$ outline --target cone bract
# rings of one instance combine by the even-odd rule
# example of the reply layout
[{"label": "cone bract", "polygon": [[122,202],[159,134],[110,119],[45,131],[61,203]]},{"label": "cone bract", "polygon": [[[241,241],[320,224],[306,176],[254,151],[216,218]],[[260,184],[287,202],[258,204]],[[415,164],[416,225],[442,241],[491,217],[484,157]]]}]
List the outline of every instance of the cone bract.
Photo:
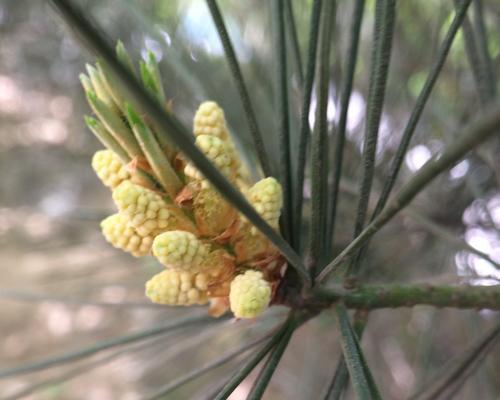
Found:
[{"label": "cone bract", "polygon": [[193,212],[196,223],[201,235],[211,237],[217,236],[224,232],[229,227],[233,224],[237,216],[236,210],[212,188],[202,188],[197,194],[196,192],[193,202]]},{"label": "cone bract", "polygon": [[236,258],[236,263],[239,264],[245,263],[253,260],[265,258],[267,256],[277,251],[276,249],[269,240],[252,226],[247,225],[240,230],[237,240],[234,242],[233,247]]}]

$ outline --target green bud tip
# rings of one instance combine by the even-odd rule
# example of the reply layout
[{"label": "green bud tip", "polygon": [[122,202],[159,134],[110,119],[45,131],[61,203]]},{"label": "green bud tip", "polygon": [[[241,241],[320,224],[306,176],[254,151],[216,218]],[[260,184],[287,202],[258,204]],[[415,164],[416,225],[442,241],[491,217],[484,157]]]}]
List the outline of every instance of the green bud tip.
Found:
[{"label": "green bud tip", "polygon": [[125,111],[128,119],[131,125],[143,125],[143,123],[140,117],[133,107],[130,103],[124,103]]},{"label": "green bud tip", "polygon": [[82,72],[79,76],[80,81],[85,91],[91,90],[93,89],[91,81],[89,77],[83,73]]},{"label": "green bud tip", "polygon": [[91,78],[92,76],[93,75],[97,73],[97,69],[93,66],[92,65],[87,63],[86,66],[87,73],[88,73]]},{"label": "green bud tip", "polygon": [[147,52],[146,59],[146,63],[152,67],[156,68],[157,64],[157,60],[154,54],[151,50],[148,50]]},{"label": "green bud tip", "polygon": [[94,91],[90,89],[88,90],[86,90],[86,94],[88,101],[95,104],[97,101],[98,100],[95,91]]},{"label": "green bud tip", "polygon": [[97,127],[99,124],[99,122],[95,119],[93,117],[87,116],[85,114],[84,119],[86,124],[90,129],[97,128]]}]

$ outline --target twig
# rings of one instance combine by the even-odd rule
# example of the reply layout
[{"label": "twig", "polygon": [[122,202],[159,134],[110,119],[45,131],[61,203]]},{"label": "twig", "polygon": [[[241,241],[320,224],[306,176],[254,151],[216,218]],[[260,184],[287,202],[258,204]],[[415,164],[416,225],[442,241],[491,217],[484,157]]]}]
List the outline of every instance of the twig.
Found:
[{"label": "twig", "polygon": [[379,285],[363,285],[351,290],[340,287],[320,288],[314,290],[314,299],[329,302],[342,301],[349,308],[368,310],[382,308],[412,307],[418,305],[428,305],[438,307],[466,308],[500,310],[500,285],[492,286],[444,286],[425,284],[403,285],[383,284]]}]

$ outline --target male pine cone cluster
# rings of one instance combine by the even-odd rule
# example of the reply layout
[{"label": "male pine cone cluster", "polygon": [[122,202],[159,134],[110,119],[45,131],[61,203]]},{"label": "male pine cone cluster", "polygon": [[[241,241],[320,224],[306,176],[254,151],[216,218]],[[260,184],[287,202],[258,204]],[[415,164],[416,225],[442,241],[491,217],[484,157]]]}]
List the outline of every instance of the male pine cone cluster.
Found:
[{"label": "male pine cone cluster", "polygon": [[[96,67],[87,66],[88,75],[81,74],[81,80],[91,107],[97,118],[86,117],[86,124],[107,149],[96,152],[92,160],[92,167],[104,185],[110,188],[118,212],[101,221],[102,234],[111,245],[137,257],[153,254],[166,269],[146,282],[146,295],[155,303],[170,305],[189,305],[210,303],[209,313],[217,317],[229,308],[237,318],[255,318],[267,308],[283,272],[284,261],[269,241],[248,221],[244,218],[220,195],[194,166],[172,148],[167,140],[142,116],[123,100],[122,93],[105,67],[97,62]],[[223,175],[240,189],[262,217],[277,230],[282,204],[281,185],[272,177],[263,179],[252,186],[241,171],[240,159],[228,131],[223,110],[214,102],[208,101],[201,104],[195,115],[193,130],[196,145]],[[148,53],[146,60],[140,62],[139,76],[147,90],[168,110],[157,63],[152,53]],[[120,42],[117,47],[117,54],[123,64],[135,73],[134,65]]]}]

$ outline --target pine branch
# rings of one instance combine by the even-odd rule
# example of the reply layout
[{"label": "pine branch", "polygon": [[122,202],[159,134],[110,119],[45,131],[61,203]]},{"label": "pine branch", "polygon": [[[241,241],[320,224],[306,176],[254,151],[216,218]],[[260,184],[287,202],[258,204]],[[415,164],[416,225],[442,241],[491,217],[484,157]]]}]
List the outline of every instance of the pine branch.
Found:
[{"label": "pine branch", "polygon": [[500,310],[500,285],[490,286],[452,286],[423,284],[403,285],[383,284],[379,285],[363,285],[351,290],[346,289],[340,286],[336,287],[320,288],[314,290],[314,299],[321,301],[330,302],[342,301],[349,308],[368,310],[383,308],[411,307],[419,305],[428,305],[438,307],[466,308]]}]

